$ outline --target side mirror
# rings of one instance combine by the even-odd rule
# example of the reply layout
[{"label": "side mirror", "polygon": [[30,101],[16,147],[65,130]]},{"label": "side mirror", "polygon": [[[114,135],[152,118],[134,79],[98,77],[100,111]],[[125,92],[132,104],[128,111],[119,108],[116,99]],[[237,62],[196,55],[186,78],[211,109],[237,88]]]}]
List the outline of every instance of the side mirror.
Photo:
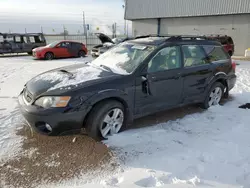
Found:
[{"label": "side mirror", "polygon": [[147,80],[146,76],[141,76],[141,78],[142,82],[147,81]]}]

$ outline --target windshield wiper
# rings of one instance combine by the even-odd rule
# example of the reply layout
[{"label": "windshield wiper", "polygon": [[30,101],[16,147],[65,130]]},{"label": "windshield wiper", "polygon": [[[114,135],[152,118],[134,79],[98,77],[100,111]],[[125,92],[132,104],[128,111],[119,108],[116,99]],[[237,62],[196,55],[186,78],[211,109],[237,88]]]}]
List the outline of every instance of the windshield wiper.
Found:
[{"label": "windshield wiper", "polygon": [[66,70],[62,70],[64,69],[58,71],[61,71],[59,72],[65,73],[71,76],[72,78],[74,75],[74,74],[70,72],[69,72]]},{"label": "windshield wiper", "polygon": [[112,69],[105,65],[101,65],[99,66],[113,73]]}]

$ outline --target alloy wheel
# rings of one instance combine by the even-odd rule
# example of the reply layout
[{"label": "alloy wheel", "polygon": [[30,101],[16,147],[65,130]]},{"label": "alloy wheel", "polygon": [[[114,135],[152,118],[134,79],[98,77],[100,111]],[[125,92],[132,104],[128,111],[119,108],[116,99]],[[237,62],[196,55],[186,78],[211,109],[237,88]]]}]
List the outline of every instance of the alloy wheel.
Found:
[{"label": "alloy wheel", "polygon": [[213,88],[215,89],[210,93],[209,98],[209,102],[208,100],[209,107],[214,105],[218,105],[222,97],[222,93],[223,93],[221,88],[219,87],[215,87],[217,88]]},{"label": "alloy wheel", "polygon": [[104,138],[109,138],[107,137],[114,135],[112,134],[117,134],[120,130],[123,124],[124,118],[124,114],[122,110],[118,108],[115,108],[111,110],[104,116],[103,122],[101,123],[100,130],[101,134],[103,137]]}]

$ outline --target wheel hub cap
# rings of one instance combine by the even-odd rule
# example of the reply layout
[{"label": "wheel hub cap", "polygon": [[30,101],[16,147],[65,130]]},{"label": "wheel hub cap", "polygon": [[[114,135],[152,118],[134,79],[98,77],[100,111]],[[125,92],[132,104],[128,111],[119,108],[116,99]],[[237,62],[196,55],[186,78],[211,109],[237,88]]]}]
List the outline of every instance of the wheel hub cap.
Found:
[{"label": "wheel hub cap", "polygon": [[103,137],[106,138],[109,136],[114,135],[112,134],[117,134],[120,130],[122,126],[124,119],[124,115],[122,110],[118,108],[117,108],[110,110],[105,116],[103,121],[100,127],[100,131]]},{"label": "wheel hub cap", "polygon": [[220,87],[216,87],[210,94],[209,99],[209,106],[215,105],[219,104],[220,101],[222,96],[222,89]]}]

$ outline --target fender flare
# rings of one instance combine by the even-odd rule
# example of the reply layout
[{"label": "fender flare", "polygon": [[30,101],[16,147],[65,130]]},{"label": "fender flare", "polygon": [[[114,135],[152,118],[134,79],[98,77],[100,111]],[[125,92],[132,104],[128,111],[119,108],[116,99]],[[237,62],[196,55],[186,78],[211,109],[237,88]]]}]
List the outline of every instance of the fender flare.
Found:
[{"label": "fender flare", "polygon": [[129,100],[129,95],[124,91],[117,89],[106,89],[108,90],[103,90],[93,95],[86,101],[85,101],[83,105],[85,106],[85,105],[89,107],[88,114],[90,113],[94,105],[95,105],[100,102],[111,99],[117,100],[123,104],[124,106],[127,119],[126,120],[126,125],[130,126],[131,124],[132,126],[133,118],[133,108],[134,108],[133,104],[133,100]]},{"label": "fender flare", "polygon": [[206,90],[206,92],[208,92],[214,84],[214,83],[219,81],[220,82],[224,85],[227,90],[226,92],[228,92],[227,79],[227,74],[223,72],[219,72],[215,74],[208,82],[207,86],[208,86]]}]

